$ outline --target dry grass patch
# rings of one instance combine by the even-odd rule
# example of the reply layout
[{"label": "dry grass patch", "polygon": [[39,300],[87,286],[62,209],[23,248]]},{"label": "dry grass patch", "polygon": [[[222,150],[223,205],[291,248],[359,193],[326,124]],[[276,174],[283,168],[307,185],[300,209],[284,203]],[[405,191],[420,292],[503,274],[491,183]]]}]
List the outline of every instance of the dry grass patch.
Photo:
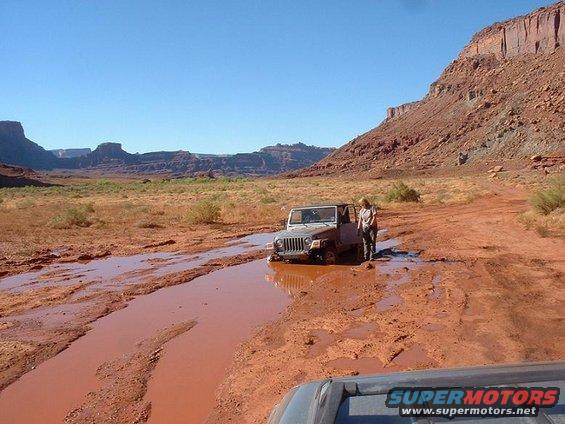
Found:
[{"label": "dry grass patch", "polygon": [[535,210],[540,214],[547,215],[556,209],[565,207],[565,174],[552,180],[548,187],[542,190],[535,192],[530,198],[530,203]]},{"label": "dry grass patch", "polygon": [[421,196],[419,192],[413,188],[408,186],[403,181],[399,181],[394,183],[392,187],[385,196],[385,200],[389,202],[419,202]]},{"label": "dry grass patch", "polygon": [[187,214],[187,222],[191,224],[209,224],[218,222],[221,215],[221,209],[220,205],[216,202],[209,200],[203,200],[197,202],[191,206]]},{"label": "dry grass patch", "polygon": [[[205,237],[204,232],[220,231],[224,234],[239,232],[245,227],[277,225],[286,217],[290,208],[307,204],[338,201],[355,202],[362,196],[366,196],[376,203],[381,203],[397,181],[391,180],[360,180],[353,178],[253,179],[243,178],[187,179],[155,181],[143,184],[137,181],[101,180],[85,180],[62,186],[0,189],[0,196],[3,200],[0,209],[0,256],[12,260],[22,260],[50,247],[73,246],[77,249],[111,245],[112,252],[147,244],[148,230],[161,228],[156,234],[181,241],[183,237],[192,240],[191,234]],[[419,206],[438,202],[438,192],[445,203],[466,202],[469,195],[479,196],[485,193],[483,177],[463,177],[459,178],[407,178],[404,183],[420,193]],[[95,204],[95,212],[82,205]],[[386,207],[397,208],[403,205],[394,203]],[[216,224],[219,229],[211,229],[210,223]]]},{"label": "dry grass patch", "polygon": [[92,203],[88,203],[80,206],[66,208],[62,213],[55,216],[49,221],[49,226],[58,229],[67,229],[73,227],[89,227],[93,223],[90,218],[90,214],[94,213],[94,208]]},{"label": "dry grass patch", "polygon": [[532,207],[530,210],[520,215],[517,219],[528,229],[533,229],[542,237],[565,237],[565,176],[560,176],[552,180],[544,187],[536,191],[531,195],[529,200]]}]

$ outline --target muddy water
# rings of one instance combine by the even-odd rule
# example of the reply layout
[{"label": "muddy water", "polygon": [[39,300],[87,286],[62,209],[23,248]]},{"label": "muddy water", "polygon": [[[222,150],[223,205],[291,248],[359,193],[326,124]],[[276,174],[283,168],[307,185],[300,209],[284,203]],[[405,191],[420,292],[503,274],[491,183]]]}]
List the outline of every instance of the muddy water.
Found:
[{"label": "muddy water", "polygon": [[118,256],[78,263],[55,264],[36,272],[30,272],[0,279],[0,291],[11,293],[24,292],[40,288],[83,285],[83,287],[72,294],[68,303],[61,305],[45,305],[1,319],[0,324],[5,323],[17,324],[17,330],[12,330],[12,334],[3,334],[6,338],[15,337],[24,342],[45,342],[46,331],[58,331],[74,324],[93,303],[93,298],[87,295],[99,292],[111,292],[142,283],[148,279],[165,275],[169,273],[186,271],[197,267],[211,260],[249,252],[263,247],[267,241],[272,239],[272,233],[261,233],[244,237],[228,243],[224,246],[198,254],[184,254],[176,252],[157,252],[128,256]]},{"label": "muddy water", "polygon": [[143,281],[149,277],[161,276],[169,273],[186,271],[199,266],[210,260],[246,253],[258,248],[262,248],[268,242],[272,240],[274,233],[261,233],[248,236],[226,243],[225,247],[217,248],[198,254],[186,254],[175,252],[156,252],[127,256],[112,256],[83,263],[79,262],[64,264],[57,264],[49,266],[39,271],[24,273],[0,279],[0,290],[15,292],[20,292],[31,289],[65,286],[86,283],[88,291],[101,290],[116,290],[121,288],[125,285]]},{"label": "muddy water", "polygon": [[[66,350],[37,367],[0,393],[0,422],[25,423],[31,422],[58,423],[72,410],[84,402],[86,394],[101,387],[95,372],[100,365],[135,350],[136,343],[171,325],[196,319],[196,327],[168,342],[150,380],[146,397],[152,404],[151,423],[202,422],[213,407],[215,390],[224,378],[238,344],[248,338],[256,327],[276,318],[282,312],[292,296],[298,294],[314,281],[324,282],[333,281],[330,274],[343,272],[350,265],[314,266],[278,264],[271,266],[262,260],[214,272],[182,285],[166,288],[131,301],[128,306],[95,322],[91,331],[76,341]],[[117,284],[132,284],[145,278],[193,268],[211,259],[243,253],[262,245],[273,236],[268,234],[242,239],[223,248],[196,255],[183,255],[176,253],[153,253],[124,258],[110,258],[82,264],[72,264],[50,267],[43,271],[0,280],[0,289],[15,290],[64,284],[80,279],[91,281],[91,288],[107,290]],[[390,276],[386,298],[389,304],[400,286],[408,281],[398,275],[399,270],[419,266],[418,258],[408,255],[390,255],[388,262],[378,263],[378,271]],[[361,358],[350,364],[347,359],[332,364],[338,369],[354,369],[360,372],[379,372],[382,366],[371,358]],[[321,331],[312,334],[321,348],[331,344],[335,336]],[[360,337],[378,330],[370,325],[348,330],[348,337]],[[63,306],[61,310],[51,309],[47,315],[56,321],[74,313]],[[390,249],[398,244],[398,240],[389,240],[379,245],[380,249]]]},{"label": "muddy water", "polygon": [[[90,331],[57,356],[43,363],[0,393],[1,422],[22,423],[36,422],[49,423],[61,422],[69,411],[80,405],[86,394],[100,386],[95,372],[99,365],[133,350],[136,343],[175,323],[197,319],[197,325],[188,332],[169,343],[162,358],[163,366],[158,368],[150,386],[149,398],[154,401],[154,418],[163,417],[165,423],[179,419],[189,422],[199,422],[207,413],[213,400],[213,392],[222,378],[237,345],[247,337],[255,327],[275,318],[289,301],[286,294],[264,280],[265,274],[270,272],[265,260],[261,260],[215,272],[196,279],[187,284],[167,288],[133,300],[126,308],[98,320]],[[173,400],[181,400],[187,407],[185,411],[166,412]],[[164,376],[166,384],[160,384]]]},{"label": "muddy water", "polygon": [[[101,364],[133,349],[135,343],[172,324],[193,319],[203,320],[205,306],[218,307],[230,311],[229,304],[236,301],[234,313],[237,317],[229,322],[238,327],[229,331],[232,337],[241,336],[248,329],[276,316],[276,312],[284,307],[287,296],[279,290],[264,282],[266,269],[262,262],[255,262],[247,268],[251,279],[233,279],[239,267],[213,273],[187,284],[188,290],[167,301],[179,300],[176,305],[161,303],[170,291],[176,292],[175,288],[166,289],[134,300],[124,309],[97,321],[89,333],[75,342],[65,351],[40,365],[0,393],[0,422],[61,422],[70,409],[78,406],[84,395],[97,387],[96,369]],[[127,257],[114,257],[83,263],[55,265],[38,272],[22,274],[0,280],[0,290],[19,291],[33,287],[67,285],[88,278],[96,280],[97,289],[106,289],[111,285],[136,283],[140,273],[146,269],[154,276],[193,268],[212,259],[244,253],[262,247],[272,234],[260,234],[242,238],[235,243],[197,255],[184,255],[176,253],[152,253]],[[33,327],[26,337],[33,342],[33,328],[40,326],[56,330],[59,325],[71,320],[84,307],[83,303],[43,307],[10,317],[4,321],[17,321]],[[254,302],[265,306],[258,313]]]}]

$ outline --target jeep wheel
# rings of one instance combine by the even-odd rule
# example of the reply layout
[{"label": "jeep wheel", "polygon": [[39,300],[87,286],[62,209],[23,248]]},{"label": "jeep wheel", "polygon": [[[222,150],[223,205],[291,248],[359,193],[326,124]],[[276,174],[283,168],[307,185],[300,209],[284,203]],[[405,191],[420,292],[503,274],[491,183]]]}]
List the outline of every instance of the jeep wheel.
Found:
[{"label": "jeep wheel", "polygon": [[337,262],[337,257],[336,253],[334,249],[330,247],[329,247],[324,250],[322,258],[324,264],[329,265],[333,265]]}]

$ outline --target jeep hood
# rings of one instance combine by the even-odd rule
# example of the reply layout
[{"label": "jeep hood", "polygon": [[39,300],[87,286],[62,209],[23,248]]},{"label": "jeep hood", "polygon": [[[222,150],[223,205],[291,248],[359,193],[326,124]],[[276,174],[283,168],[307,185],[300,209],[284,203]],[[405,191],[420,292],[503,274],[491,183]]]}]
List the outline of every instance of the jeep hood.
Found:
[{"label": "jeep hood", "polygon": [[298,226],[279,232],[275,235],[275,238],[291,237],[308,236],[316,236],[320,237],[324,233],[333,231],[337,230],[335,226],[321,226],[318,225],[314,226]]}]

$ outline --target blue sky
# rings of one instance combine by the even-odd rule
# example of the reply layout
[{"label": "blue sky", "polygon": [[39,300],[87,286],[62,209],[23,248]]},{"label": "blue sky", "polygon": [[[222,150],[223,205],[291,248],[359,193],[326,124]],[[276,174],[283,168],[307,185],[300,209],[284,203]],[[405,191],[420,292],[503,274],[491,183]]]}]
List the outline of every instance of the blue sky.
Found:
[{"label": "blue sky", "polygon": [[27,137],[47,148],[94,147],[104,141],[120,141],[129,152],[184,149],[195,152],[224,153],[252,151],[269,144],[302,142],[323,146],[339,146],[376,125],[384,118],[387,107],[421,98],[441,72],[478,30],[496,21],[527,13],[552,2],[531,0],[320,0],[288,1],[206,0],[0,0],[0,54],[3,60],[0,69],[0,118],[23,122]]}]

